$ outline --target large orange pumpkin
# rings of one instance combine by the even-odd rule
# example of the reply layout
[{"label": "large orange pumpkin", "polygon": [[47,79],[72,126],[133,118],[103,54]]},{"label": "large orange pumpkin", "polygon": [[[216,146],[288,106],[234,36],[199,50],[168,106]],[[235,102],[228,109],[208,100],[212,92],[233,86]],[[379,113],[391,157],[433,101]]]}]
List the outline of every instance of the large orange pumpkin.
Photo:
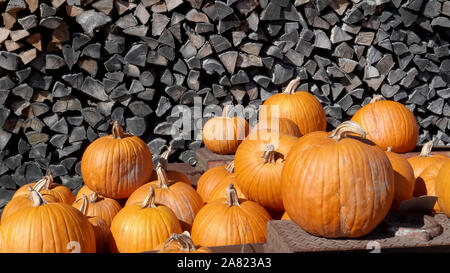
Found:
[{"label": "large orange pumpkin", "polygon": [[205,124],[202,131],[202,138],[205,145],[212,152],[219,154],[234,154],[238,146],[247,135],[249,131],[249,124],[243,117],[230,117],[228,116],[231,105],[226,105],[223,110],[222,116],[209,119]]},{"label": "large orange pumpkin", "polygon": [[102,137],[97,139],[88,146],[83,155],[81,161],[81,171],[84,182],[91,189],[101,195],[116,199],[121,199],[129,197],[131,193],[150,179],[152,170],[152,156],[150,150],[144,141],[137,137],[124,133],[122,128],[117,121],[113,122],[112,135]]},{"label": "large orange pumpkin", "polygon": [[298,138],[269,130],[259,130],[251,133],[241,144],[236,152],[235,159],[235,172],[237,184],[244,194],[249,200],[254,201],[271,211],[282,211],[284,210],[281,192],[281,175],[285,158],[287,154],[296,142]]},{"label": "large orange pumpkin", "polygon": [[178,234],[174,233],[166,242],[158,247],[159,250],[158,253],[212,253],[212,250],[206,247],[196,248],[188,231],[184,231],[182,234]]},{"label": "large orange pumpkin", "polygon": [[[112,221],[115,216],[122,208],[120,204],[116,200],[109,198],[100,196],[94,192],[89,195],[89,202],[86,206],[86,211],[85,215],[91,217],[98,217],[104,220],[108,228],[110,227]],[[81,198],[74,202],[73,206],[79,210],[84,211],[80,208],[84,205],[84,200],[83,196],[88,196],[83,194]]]},{"label": "large orange pumpkin", "polygon": [[156,250],[159,245],[164,242],[174,233],[182,233],[179,221],[173,211],[167,207],[162,205],[156,205],[155,200],[155,195],[153,187],[151,187],[144,202],[131,205],[125,207],[117,214],[112,223],[111,230],[119,252],[124,253],[133,253]]},{"label": "large orange pumpkin", "polygon": [[207,204],[200,210],[194,221],[191,234],[193,241],[196,245],[207,246],[215,246],[245,244],[265,242],[267,238],[267,223],[271,218],[270,214],[262,207],[253,201],[243,200],[239,200],[232,184],[230,184],[227,193],[227,198],[218,199]]},{"label": "large orange pumpkin", "polygon": [[438,197],[438,203],[439,209],[443,212],[449,217],[450,217],[450,160],[446,160],[445,164],[440,168],[436,181],[435,190],[436,188],[436,194]]},{"label": "large orange pumpkin", "polygon": [[95,234],[96,244],[96,253],[106,253],[117,252],[117,249],[109,227],[105,221],[101,217],[95,216],[89,216],[88,214],[90,203],[86,195],[83,195],[80,204],[82,205],[78,209],[85,215],[92,226]]},{"label": "large orange pumpkin", "polygon": [[235,183],[234,166],[234,161],[225,166],[217,166],[210,169],[203,173],[199,179],[197,183],[196,189],[198,193],[202,198],[205,203],[209,202],[211,193],[212,193],[217,185],[221,183],[228,183],[227,186],[231,183]]},{"label": "large orange pumpkin", "polygon": [[[11,199],[6,206],[5,206],[1,215],[1,224],[5,223],[9,217],[16,213],[17,212],[25,208],[33,207],[33,201],[31,198],[31,193],[34,189],[30,186],[28,186],[30,192],[26,195],[22,194]],[[58,198],[52,195],[43,193],[42,195],[45,200],[46,201],[50,203],[58,202],[62,202]]]},{"label": "large orange pumpkin", "polygon": [[259,115],[259,120],[270,120],[272,117],[285,118],[292,120],[298,127],[302,135],[315,131],[322,131],[326,130],[327,122],[325,112],[319,101],[311,94],[305,91],[301,91],[295,92],[295,89],[300,82],[300,78],[296,78],[290,82],[286,88],[282,93],[276,94],[268,98],[264,103]]},{"label": "large orange pumpkin", "polygon": [[260,120],[255,126],[252,130],[252,131],[259,130],[274,130],[287,135],[291,135],[297,137],[303,136],[302,135],[300,131],[300,130],[296,124],[291,120],[286,118],[280,118],[272,117],[269,119]]},{"label": "large orange pumpkin", "polygon": [[57,198],[59,202],[63,202],[70,205],[75,201],[75,197],[71,190],[67,187],[53,182],[53,176],[50,172],[40,180],[34,183],[30,183],[23,186],[18,189],[13,196],[13,198],[22,195],[28,195],[29,193],[28,187],[30,186],[37,191],[44,195],[51,195]]},{"label": "large orange pumpkin", "polygon": [[419,155],[408,158],[408,160],[412,167],[413,168],[415,177],[417,178],[421,173],[424,170],[428,167],[439,162],[440,161],[446,160],[449,158],[447,156],[440,154],[432,154],[433,142],[434,141],[430,141],[423,145],[421,152]]},{"label": "large orange pumpkin", "polygon": [[[172,170],[168,171],[168,158],[172,151],[172,146],[166,146],[167,148],[161,155],[159,161],[162,166],[166,172],[166,174],[169,180],[174,180],[182,182],[184,182],[187,184],[192,186],[192,185],[188,177],[183,173],[178,171]],[[151,181],[156,180],[157,180],[157,174],[155,170],[152,171]]]},{"label": "large orange pumpkin", "polygon": [[155,202],[169,207],[175,214],[180,222],[181,226],[183,230],[190,230],[192,224],[196,215],[204,204],[202,199],[192,186],[190,186],[183,182],[177,181],[170,181],[167,177],[165,171],[159,164],[156,169],[158,176],[158,180],[146,184],[137,189],[128,199],[125,206],[129,206],[133,204],[140,203],[145,199],[148,194],[150,186],[155,189]]},{"label": "large orange pumpkin", "polygon": [[314,132],[301,137],[286,157],[282,174],[282,194],[284,206],[290,218],[305,230],[314,235],[330,238],[351,237],[359,237],[370,233],[384,218],[391,207],[394,195],[394,172],[387,156],[377,145],[363,138],[366,134],[356,122],[347,121],[339,125],[332,133],[320,132]]},{"label": "large orange pumpkin", "polygon": [[402,156],[398,154],[391,151],[391,147],[390,146],[386,152],[387,157],[388,157],[394,171],[395,179],[394,178],[395,184],[394,188],[395,190],[394,197],[392,205],[393,208],[399,208],[401,202],[413,198],[413,194],[415,186],[415,181],[414,172],[411,166],[407,160]]},{"label": "large orange pumpkin", "polygon": [[0,253],[66,253],[70,252],[93,253],[96,251],[96,244],[94,231],[91,225],[85,216],[79,211],[68,204],[59,202],[51,203],[47,203],[39,192],[34,190],[30,193],[33,203],[33,207],[24,208],[13,215],[6,222],[0,226]]},{"label": "large orange pumpkin", "polygon": [[415,149],[418,139],[419,131],[416,119],[411,111],[402,104],[394,101],[385,100],[381,100],[382,96],[375,96],[370,103],[364,106],[357,111],[351,119],[359,124],[367,134],[367,138],[375,143],[385,150],[389,147],[392,147],[392,152],[408,152]]}]

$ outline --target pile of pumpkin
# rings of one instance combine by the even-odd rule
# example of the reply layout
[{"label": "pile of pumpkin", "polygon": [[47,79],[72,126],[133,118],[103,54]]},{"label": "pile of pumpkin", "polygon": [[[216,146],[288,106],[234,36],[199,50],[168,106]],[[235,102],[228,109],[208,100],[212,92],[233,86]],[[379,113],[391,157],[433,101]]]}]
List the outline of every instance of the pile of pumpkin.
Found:
[{"label": "pile of pumpkin", "polygon": [[343,123],[330,133],[325,132],[327,123],[324,110],[316,98],[306,91],[294,92],[300,80],[296,79],[289,84],[283,93],[274,95],[264,102],[267,111],[261,111],[258,124],[250,131],[247,121],[239,117],[228,117],[229,107],[225,107],[223,116],[210,119],[203,128],[203,141],[211,151],[221,154],[235,154],[235,160],[228,165],[213,168],[202,174],[195,189],[186,175],[180,172],[166,170],[172,147],[167,147],[157,165],[153,167],[151,151],[140,138],[125,133],[118,123],[114,122],[111,135],[97,139],[86,148],[81,161],[82,176],[86,185],[74,196],[68,188],[53,181],[52,175],[48,174],[39,181],[21,187],[4,209],[0,224],[0,252],[139,252],[155,250],[162,252],[212,252],[208,247],[265,242],[267,222],[273,218],[291,219],[310,234],[331,238],[359,237],[369,233],[381,222],[390,209],[397,209],[402,201],[421,195],[437,195],[439,204],[435,209],[450,214],[450,158],[431,154],[432,142],[425,145],[421,155],[407,160],[397,153],[408,152],[415,148],[418,137],[418,128],[415,118],[406,107],[397,102],[375,99],[356,113],[352,120]]}]

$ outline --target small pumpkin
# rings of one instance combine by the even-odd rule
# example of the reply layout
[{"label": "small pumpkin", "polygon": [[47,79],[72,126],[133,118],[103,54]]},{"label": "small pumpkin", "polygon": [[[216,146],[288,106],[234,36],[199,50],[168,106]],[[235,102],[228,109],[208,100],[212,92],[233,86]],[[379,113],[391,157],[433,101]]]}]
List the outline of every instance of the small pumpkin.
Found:
[{"label": "small pumpkin", "polygon": [[28,187],[30,186],[37,191],[44,195],[51,195],[57,198],[59,202],[63,202],[70,205],[75,201],[75,197],[71,190],[67,187],[53,182],[53,174],[50,172],[38,181],[34,183],[30,183],[23,186],[18,189],[15,193],[12,198],[17,197],[21,195],[28,195],[29,193]]},{"label": "small pumpkin", "polygon": [[209,247],[213,246],[232,245],[266,242],[267,236],[267,223],[271,218],[270,214],[261,206],[253,201],[238,199],[236,191],[231,183],[226,192],[226,198],[218,199],[207,204],[200,210],[195,219],[192,228],[191,234],[194,244]]},{"label": "small pumpkin", "polygon": [[124,207],[115,217],[111,225],[111,231],[116,243],[117,248],[120,253],[133,253],[156,250],[159,245],[164,242],[174,233],[182,233],[180,224],[174,212],[169,208],[163,205],[156,205],[155,198],[155,191],[151,185],[150,190],[143,203],[137,203]]},{"label": "small pumpkin", "polygon": [[272,117],[269,119],[260,120],[255,126],[252,130],[252,131],[259,130],[274,130],[287,135],[291,135],[297,137],[301,137],[302,135],[296,123],[289,119],[285,118],[280,118]]},{"label": "small pumpkin", "polygon": [[271,211],[282,211],[284,210],[281,192],[281,175],[284,164],[284,159],[290,150],[298,140],[296,137],[269,130],[259,130],[251,133],[241,144],[236,152],[235,159],[235,172],[237,184],[244,194],[249,200],[254,201]]},{"label": "small pumpkin", "polygon": [[148,194],[150,186],[155,189],[155,202],[169,207],[175,214],[180,222],[181,226],[183,230],[190,230],[191,226],[196,215],[204,204],[202,199],[192,186],[190,186],[183,182],[177,181],[170,181],[160,163],[156,169],[158,176],[158,180],[146,184],[137,189],[128,199],[125,206],[129,206],[136,203],[140,203],[145,199]]},{"label": "small pumpkin", "polygon": [[228,182],[227,187],[231,183],[235,183],[234,166],[234,160],[227,165],[223,166],[217,166],[207,170],[206,172],[202,174],[197,183],[196,189],[198,193],[202,198],[205,203],[209,202],[211,193],[212,193],[217,185],[222,183]]},{"label": "small pumpkin", "polygon": [[352,121],[357,122],[367,134],[367,138],[375,143],[385,150],[389,147],[392,147],[392,152],[409,152],[415,149],[418,139],[419,131],[417,122],[412,112],[402,104],[398,102],[387,100],[381,100],[383,96],[375,96],[370,103],[364,106],[357,111],[352,118]]},{"label": "small pumpkin", "polygon": [[[425,195],[432,196],[436,196],[436,184],[438,175],[441,169],[448,159],[446,160],[439,161],[423,170],[420,175],[416,178],[415,183],[414,197],[417,197]],[[435,211],[439,212],[440,210],[438,203],[436,203],[434,207]]]},{"label": "small pumpkin", "polygon": [[273,95],[265,101],[259,115],[259,120],[268,120],[273,117],[284,118],[291,120],[297,125],[302,135],[315,131],[322,131],[326,130],[327,123],[325,111],[319,101],[311,94],[305,91],[294,92],[300,81],[300,78],[296,78],[289,83],[285,90],[281,93]]},{"label": "small pumpkin", "polygon": [[33,207],[27,207],[17,212],[9,218],[5,223],[0,226],[0,253],[66,253],[74,251],[84,253],[96,253],[96,244],[94,231],[91,225],[87,219],[80,211],[65,203],[60,202],[48,203],[38,191],[34,190],[30,193],[33,204]]},{"label": "small pumpkin", "polygon": [[436,179],[436,184],[435,186],[436,194],[438,197],[438,201],[437,201],[440,211],[444,212],[449,218],[450,216],[450,161],[448,158],[440,169],[438,175]]},{"label": "small pumpkin", "polygon": [[401,202],[413,198],[413,196],[415,185],[415,181],[414,172],[411,166],[407,160],[402,156],[398,154],[391,151],[391,147],[389,147],[386,154],[391,164],[394,171],[394,177],[395,184],[394,188],[395,190],[394,197],[392,205],[393,208],[399,208]]},{"label": "small pumpkin", "polygon": [[[178,171],[172,170],[168,170],[168,158],[172,151],[172,146],[166,146],[167,149],[162,153],[160,158],[159,161],[166,172],[166,174],[169,180],[174,180],[186,183],[187,184],[192,186],[192,185],[189,178],[183,173]],[[157,180],[157,174],[155,170],[154,171],[153,169],[152,174],[150,181]]]},{"label": "small pumpkin", "polygon": [[159,250],[158,253],[212,253],[212,249],[205,247],[196,248],[188,231],[184,231],[183,233],[179,234],[173,233],[166,242],[158,247]]},{"label": "small pumpkin", "polygon": [[234,178],[234,181],[229,181],[225,180],[219,183],[214,189],[209,196],[209,198],[208,202],[227,197],[226,196],[226,191],[230,183],[233,183],[238,197],[240,199],[247,199],[246,197],[240,189],[238,185],[236,183],[235,185],[236,181]]},{"label": "small pumpkin", "polygon": [[212,152],[219,154],[234,154],[237,148],[242,141],[249,133],[249,124],[243,117],[228,117],[231,105],[226,105],[223,110],[222,117],[214,117],[208,120],[205,124],[202,131],[202,138],[205,145]]},{"label": "small pumpkin", "polygon": [[114,121],[111,135],[98,138],[87,147],[81,159],[81,171],[84,182],[91,189],[99,194],[110,198],[121,199],[129,197],[131,193],[150,179],[152,170],[152,156],[149,148],[146,143],[137,137],[123,132],[122,128],[117,121]]},{"label": "small pumpkin", "polygon": [[89,216],[88,214],[90,203],[86,195],[83,194],[81,201],[81,205],[78,209],[82,212],[82,214],[86,216],[93,229],[95,234],[96,244],[96,253],[108,253],[117,252],[117,249],[109,227],[105,221],[101,217],[95,216]]},{"label": "small pumpkin", "polygon": [[320,132],[315,132],[302,136],[286,157],[282,174],[282,196],[285,209],[291,219],[306,231],[314,235],[330,238],[360,237],[369,233],[384,219],[391,207],[394,195],[394,172],[390,162],[384,151],[380,147],[364,138],[366,134],[358,124],[349,120],[340,124],[332,133]]},{"label": "small pumpkin", "polygon": [[440,161],[444,161],[448,159],[448,157],[444,155],[440,154],[432,154],[433,142],[435,141],[431,140],[423,145],[422,149],[419,155],[408,158],[408,161],[411,165],[414,171],[414,174],[416,178],[420,175],[422,171],[426,169],[428,167],[439,162]]},{"label": "small pumpkin", "polygon": [[[22,194],[11,199],[4,208],[0,218],[1,222],[0,223],[2,224],[6,222],[8,218],[17,212],[25,208],[33,207],[33,201],[30,194],[34,189],[30,186],[28,186],[29,194],[26,195]],[[62,202],[58,198],[52,195],[48,194],[42,194],[43,198],[48,202],[51,203],[58,202]]]},{"label": "small pumpkin", "polygon": [[[99,217],[104,220],[108,228],[110,227],[112,221],[115,216],[122,208],[120,204],[116,200],[109,198],[100,196],[94,192],[89,195],[89,200],[86,206],[84,215],[91,217]],[[84,200],[83,196],[88,196],[83,193],[81,198],[74,202],[73,206],[83,212],[82,206],[84,205]]]},{"label": "small pumpkin", "polygon": [[[97,193],[92,190],[86,185],[82,186],[84,187],[81,187],[77,193],[76,198],[75,200],[79,200],[82,199],[82,195],[85,194],[83,195],[89,196],[93,193]],[[98,195],[102,197],[104,196]]]}]

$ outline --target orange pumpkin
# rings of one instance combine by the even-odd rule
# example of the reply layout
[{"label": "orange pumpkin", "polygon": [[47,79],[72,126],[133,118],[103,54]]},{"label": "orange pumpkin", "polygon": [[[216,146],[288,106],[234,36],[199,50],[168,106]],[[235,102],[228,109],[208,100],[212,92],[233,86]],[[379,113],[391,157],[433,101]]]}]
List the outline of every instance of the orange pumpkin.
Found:
[{"label": "orange pumpkin", "polygon": [[[4,208],[0,219],[2,224],[6,222],[8,218],[17,212],[25,208],[33,207],[33,201],[32,201],[30,193],[34,190],[31,186],[28,186],[29,190],[29,194],[27,195],[22,194],[11,199],[8,203]],[[61,202],[58,198],[52,195],[48,194],[42,194],[43,198],[48,202],[51,203],[57,202]]]},{"label": "orange pumpkin", "polygon": [[183,182],[168,180],[165,171],[159,164],[156,169],[158,176],[158,180],[146,184],[137,189],[129,198],[124,206],[129,206],[133,204],[142,202],[147,197],[150,186],[155,188],[155,202],[169,207],[175,214],[180,222],[181,226],[183,230],[190,230],[192,224],[194,220],[195,216],[204,204],[202,199],[192,186],[190,186]]},{"label": "orange pumpkin", "polygon": [[320,132],[315,132],[302,136],[286,157],[282,174],[282,194],[284,206],[290,218],[306,231],[314,235],[330,238],[353,237],[359,237],[370,233],[384,218],[391,207],[394,195],[394,172],[387,156],[376,144],[364,139],[365,133],[356,122],[347,121],[339,125],[332,133]]},{"label": "orange pumpkin", "polygon": [[[436,183],[438,175],[441,169],[448,159],[446,160],[439,161],[423,170],[420,175],[416,178],[415,183],[414,197],[417,197],[425,195],[432,196],[436,196]],[[441,211],[437,202],[434,207],[434,211]]]},{"label": "orange pumpkin", "polygon": [[150,179],[152,168],[152,156],[150,150],[144,141],[137,137],[123,132],[122,128],[117,121],[113,122],[112,135],[102,137],[97,139],[88,146],[83,155],[81,161],[81,171],[84,182],[91,189],[101,195],[116,199],[121,199],[129,197],[131,193]]},{"label": "orange pumpkin", "polygon": [[389,147],[392,147],[392,152],[408,152],[415,149],[418,139],[419,131],[416,119],[410,110],[400,103],[394,101],[382,100],[382,96],[375,96],[370,103],[364,106],[357,111],[352,118],[353,121],[357,122],[367,134],[367,138],[375,143],[385,150]]},{"label": "orange pumpkin", "polygon": [[436,181],[435,190],[436,188],[436,194],[438,197],[438,203],[439,209],[443,212],[449,217],[450,217],[450,160],[446,160],[445,164],[440,168]]},{"label": "orange pumpkin", "polygon": [[223,110],[222,117],[214,117],[208,120],[205,124],[202,131],[202,138],[205,145],[212,152],[219,154],[234,154],[237,148],[244,138],[248,135],[249,129],[249,124],[243,117],[228,117],[229,111],[231,107],[230,105],[226,105]]},{"label": "orange pumpkin", "polygon": [[287,135],[291,135],[297,137],[301,137],[302,135],[299,128],[298,127],[292,120],[285,118],[280,118],[272,117],[269,119],[260,120],[252,130],[252,131],[259,130],[274,130]]},{"label": "orange pumpkin", "polygon": [[[177,171],[173,170],[169,171],[168,168],[168,158],[172,151],[172,146],[168,146],[166,151],[162,153],[160,158],[159,161],[166,172],[166,174],[169,180],[174,180],[186,183],[187,184],[192,186],[192,185],[189,179],[184,173]],[[156,180],[157,180],[157,175],[155,170],[152,171],[151,181]]]},{"label": "orange pumpkin", "polygon": [[156,205],[155,200],[155,193],[153,187],[150,187],[150,191],[143,203],[137,203],[124,207],[115,217],[111,225],[111,231],[117,246],[119,252],[124,253],[133,253],[156,250],[159,245],[164,242],[174,233],[182,233],[179,221],[173,211],[167,207],[162,205]]},{"label": "orange pumpkin", "polygon": [[178,234],[174,233],[166,242],[158,247],[159,250],[158,253],[212,253],[212,249],[205,247],[196,248],[188,231],[184,231],[182,234]]},{"label": "orange pumpkin", "polygon": [[394,171],[395,181],[394,190],[395,188],[394,199],[392,205],[393,208],[399,208],[401,202],[413,198],[413,194],[415,186],[415,181],[414,172],[411,166],[407,160],[402,156],[398,154],[391,151],[391,147],[389,147],[386,154],[391,164]]},{"label": "orange pumpkin", "polygon": [[[231,182],[226,181],[222,181],[216,186],[210,195],[210,197],[208,202],[211,202],[218,199],[225,198],[226,196],[226,191],[230,183]],[[236,191],[237,195],[239,199],[247,199],[238,186],[232,182]]]},{"label": "orange pumpkin", "polygon": [[282,93],[276,94],[268,98],[264,103],[259,115],[259,120],[270,120],[272,117],[285,118],[292,120],[298,127],[302,135],[315,131],[322,131],[326,130],[327,122],[325,112],[319,101],[311,94],[305,91],[301,91],[295,92],[295,89],[300,82],[300,78],[296,78],[290,82],[286,88]]},{"label": "orange pumpkin", "polygon": [[238,199],[236,191],[231,183],[227,191],[227,198],[218,199],[207,204],[201,209],[195,218],[191,233],[193,241],[196,245],[200,245],[208,247],[215,246],[245,244],[266,242],[267,236],[267,222],[271,219],[270,215],[263,207],[252,201]]},{"label": "orange pumpkin", "polygon": [[237,184],[244,194],[249,200],[254,201],[271,211],[282,211],[284,210],[281,192],[281,175],[285,158],[287,154],[296,142],[298,138],[269,130],[259,130],[251,133],[241,144],[236,152],[235,159],[235,172]]},{"label": "orange pumpkin", "polygon": [[[79,200],[82,199],[82,195],[85,194],[83,195],[89,196],[93,193],[96,193],[87,186],[85,185],[82,187],[81,187],[77,193],[76,198],[75,200]],[[104,196],[98,195],[102,197]]]},{"label": "orange pumpkin", "polygon": [[34,190],[30,193],[33,204],[33,207],[24,208],[8,218],[6,222],[0,226],[0,253],[66,253],[70,252],[93,253],[96,251],[96,244],[94,230],[85,216],[79,211],[68,204],[59,202],[48,203],[38,191]]},{"label": "orange pumpkin", "polygon": [[412,167],[413,168],[415,177],[417,178],[421,173],[424,170],[428,167],[441,161],[444,161],[448,159],[448,157],[444,155],[440,154],[433,154],[431,153],[433,145],[433,141],[430,141],[423,145],[423,146],[420,154],[416,156],[408,158],[408,160]]},{"label": "orange pumpkin", "polygon": [[291,219],[287,213],[288,212],[284,212],[284,213],[281,218],[281,220],[291,220]]},{"label": "orange pumpkin", "polygon": [[[108,228],[110,227],[112,221],[115,216],[122,208],[120,204],[115,200],[110,198],[99,196],[94,192],[89,195],[89,203],[86,207],[86,213],[83,214],[90,217],[99,217],[104,220]],[[73,205],[73,206],[81,211],[84,211],[80,208],[83,206],[84,200],[83,196],[87,196],[84,194],[82,194],[82,198],[77,200]]]},{"label": "orange pumpkin", "polygon": [[208,170],[202,174],[197,183],[196,189],[198,193],[202,198],[205,203],[209,202],[211,194],[217,186],[222,183],[228,183],[227,186],[231,183],[235,183],[234,166],[234,161],[225,166],[220,166],[214,167]]},{"label": "orange pumpkin", "polygon": [[74,202],[75,198],[71,190],[67,187],[53,182],[53,176],[50,172],[40,180],[34,183],[30,183],[23,186],[18,189],[13,196],[13,198],[22,195],[28,195],[29,193],[28,187],[30,186],[37,191],[44,195],[51,195],[57,198],[59,202],[63,202],[70,205]]},{"label": "orange pumpkin", "polygon": [[95,216],[89,216],[88,213],[90,204],[86,195],[83,195],[81,200],[81,205],[78,209],[85,215],[92,226],[95,234],[96,244],[96,253],[106,253],[117,252],[117,249],[109,227],[105,221],[101,217]]}]

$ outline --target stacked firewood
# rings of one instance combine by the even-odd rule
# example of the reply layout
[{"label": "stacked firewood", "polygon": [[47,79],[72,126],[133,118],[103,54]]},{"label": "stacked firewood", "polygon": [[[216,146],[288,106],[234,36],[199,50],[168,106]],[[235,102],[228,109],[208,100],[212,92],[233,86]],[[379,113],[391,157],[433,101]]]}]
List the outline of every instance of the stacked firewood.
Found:
[{"label": "stacked firewood", "polygon": [[196,163],[195,152],[203,143],[198,138],[202,124],[209,116],[192,117],[191,133],[181,129],[181,112],[200,108],[194,101],[199,101],[203,111],[226,104],[242,104],[247,113],[255,114],[263,101],[273,94],[281,91],[291,79],[299,76],[302,80],[298,89],[311,91],[325,107],[330,129],[351,116],[375,94],[403,103],[415,114],[421,127],[419,143],[435,138],[437,145],[450,145],[450,89],[448,84],[450,80],[450,1],[434,0],[220,0],[96,0],[0,0],[1,21],[0,28],[0,210],[18,186],[39,179],[48,169],[64,184],[75,190],[81,186],[80,161],[84,148],[95,139],[109,133],[112,120],[118,120],[126,131],[145,139],[157,159],[164,145],[170,144],[178,151],[173,157],[192,164]]}]

